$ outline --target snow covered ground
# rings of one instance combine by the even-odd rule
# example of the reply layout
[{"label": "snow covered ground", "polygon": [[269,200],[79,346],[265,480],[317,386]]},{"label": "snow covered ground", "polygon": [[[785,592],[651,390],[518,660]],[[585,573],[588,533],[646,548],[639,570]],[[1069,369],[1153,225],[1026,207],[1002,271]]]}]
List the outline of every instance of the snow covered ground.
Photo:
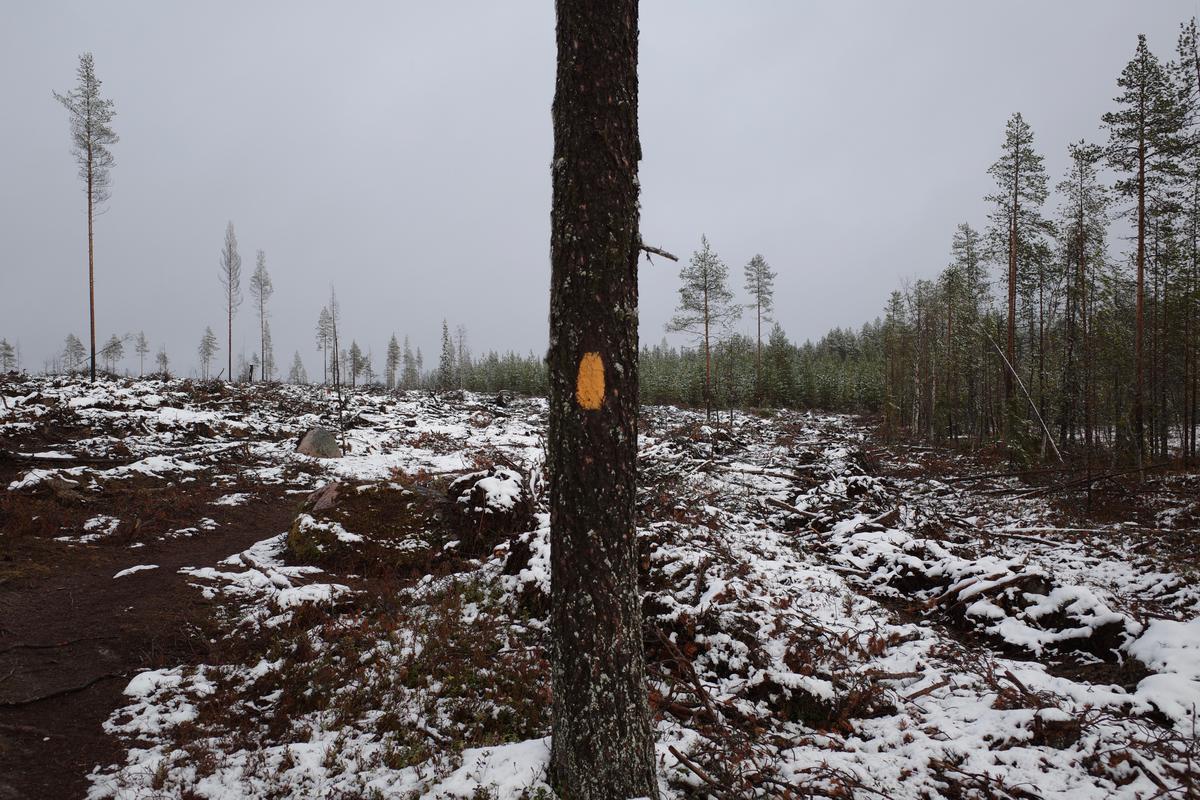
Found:
[{"label": "snow covered ground", "polygon": [[[1015,477],[958,482],[899,448],[881,446],[852,418],[792,413],[709,425],[695,412],[649,407],[642,412],[640,524],[647,654],[663,797],[1136,798],[1195,796],[1195,715],[1200,696],[1200,621],[1193,559],[1163,557],[1178,540],[1191,540],[1195,498],[1186,495],[1154,511],[1159,525],[1077,519]],[[123,762],[98,766],[91,778],[92,798],[444,797],[547,798],[549,671],[545,660],[549,598],[549,534],[543,493],[545,402],[520,399],[502,407],[481,396],[448,399],[365,391],[349,396],[345,457],[320,461],[292,452],[302,431],[335,418],[330,403],[310,389],[275,387],[256,399],[155,382],[83,384],[44,380],[0,406],[0,441],[31,442],[10,492],[88,492],[127,479],[211,483],[212,507],[231,513],[254,501],[253,485],[275,485],[302,497],[338,481],[342,516],[307,509],[291,532],[271,531],[246,551],[182,570],[191,584],[221,603],[224,660],[143,672],[132,679],[106,729],[125,744]],[[462,530],[455,503],[498,515],[529,507],[524,527],[479,545]],[[62,537],[92,547],[121,528],[120,512],[109,509]],[[29,436],[51,423],[95,431],[66,448],[34,450]],[[327,535],[312,558],[299,558],[295,537]],[[984,466],[954,457],[957,472],[984,474]],[[461,476],[443,514],[435,503]],[[79,454],[123,463],[73,464]],[[386,575],[370,565],[386,552]],[[204,536],[203,517],[187,533]]]}]

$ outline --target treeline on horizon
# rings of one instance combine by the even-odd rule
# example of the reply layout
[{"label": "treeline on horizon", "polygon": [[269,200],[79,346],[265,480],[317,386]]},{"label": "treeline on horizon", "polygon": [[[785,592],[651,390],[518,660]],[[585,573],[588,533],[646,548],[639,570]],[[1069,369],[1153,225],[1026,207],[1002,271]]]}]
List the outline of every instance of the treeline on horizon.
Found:
[{"label": "treeline on horizon", "polygon": [[[681,272],[680,307],[667,330],[693,335],[696,347],[645,346],[640,355],[642,401],[729,409],[741,406],[812,408],[881,414],[885,432],[979,447],[1000,443],[1015,457],[1032,460],[1053,454],[1090,460],[1099,453],[1141,465],[1180,454],[1187,465],[1196,461],[1200,399],[1200,38],[1194,18],[1182,24],[1173,60],[1162,61],[1139,35],[1132,58],[1117,78],[1118,95],[1100,121],[1101,141],[1066,144],[1068,166],[1062,175],[1048,175],[1031,126],[1018,112],[1008,119],[997,160],[987,169],[995,184],[985,225],[959,224],[950,237],[949,263],[936,278],[916,280],[892,293],[882,317],[857,330],[835,329],[815,343],[793,344],[777,323],[762,335],[774,304],[774,275],[760,255],[744,267],[748,303],[735,303],[726,268],[705,238]],[[757,318],[753,337],[732,329],[746,308]],[[1128,226],[1127,248],[1113,246],[1111,231],[1120,220]],[[495,390],[490,378],[464,381],[465,389]]]},{"label": "treeline on horizon", "polygon": [[[982,447],[1001,442],[1014,456],[1031,459],[1057,453],[1090,461],[1097,453],[1143,465],[1179,454],[1186,465],[1195,463],[1200,405],[1200,97],[1200,38],[1194,18],[1181,26],[1174,59],[1162,62],[1139,35],[1133,57],[1118,77],[1114,107],[1100,118],[1103,141],[1067,144],[1068,166],[1063,175],[1048,175],[1029,123],[1017,112],[1008,120],[998,158],[987,171],[995,181],[988,221],[979,229],[963,221],[951,235],[949,263],[936,278],[916,280],[892,293],[883,317],[857,331],[837,329],[815,343],[794,346],[777,327],[772,331],[759,365],[754,343],[736,334],[718,343],[714,351],[718,370],[710,394],[730,406],[748,398],[758,404],[881,413],[885,432]],[[703,402],[701,354],[670,349],[664,344],[643,353],[643,393],[650,402]],[[1114,254],[1109,231],[1121,219],[1129,226],[1128,249]]]},{"label": "treeline on horizon", "polygon": [[[775,274],[760,254],[744,264],[746,303],[735,299],[725,265],[706,238],[680,271],[679,306],[666,331],[691,336],[691,346],[644,345],[640,354],[641,400],[716,409],[743,407],[792,407],[881,414],[885,432],[984,448],[998,442],[1019,458],[1040,458],[1050,452],[1089,458],[1100,452],[1141,465],[1180,453],[1189,464],[1196,458],[1200,400],[1200,40],[1194,18],[1182,25],[1173,59],[1162,61],[1139,35],[1133,57],[1117,78],[1118,95],[1100,121],[1099,140],[1067,143],[1068,166],[1062,175],[1048,175],[1031,125],[1017,112],[1007,121],[996,161],[986,170],[996,183],[985,224],[960,223],[950,237],[949,262],[936,278],[915,280],[893,292],[881,317],[857,330],[837,328],[815,342],[793,343],[773,319]],[[404,389],[547,392],[546,367],[541,355],[491,352],[473,357],[462,326],[452,335],[445,321],[437,366],[426,369],[423,355],[392,335],[377,373],[371,350],[339,338],[337,298],[332,292],[316,326],[322,383]],[[261,250],[249,286],[259,327],[259,351],[235,364],[231,351],[218,375],[273,380],[285,377],[274,362],[267,304],[273,289]],[[241,259],[231,222],[221,253],[225,350],[232,351],[234,316],[241,302]],[[90,56],[81,57],[80,88],[62,101],[72,110],[74,131],[89,101],[111,120],[111,101],[100,101]],[[94,353],[114,373],[131,339],[143,374],[150,345],[142,333],[111,338]],[[46,362],[47,373],[88,368],[88,348],[72,333],[60,357]],[[220,343],[210,327],[200,339],[200,378],[209,379]],[[298,384],[310,380],[297,349],[285,379]],[[20,353],[0,339],[0,370],[13,369]],[[168,355],[161,347],[153,362],[158,374],[169,375]],[[1127,247],[1113,245],[1112,228],[1125,223]],[[747,309],[753,318],[753,336],[735,329]]]}]

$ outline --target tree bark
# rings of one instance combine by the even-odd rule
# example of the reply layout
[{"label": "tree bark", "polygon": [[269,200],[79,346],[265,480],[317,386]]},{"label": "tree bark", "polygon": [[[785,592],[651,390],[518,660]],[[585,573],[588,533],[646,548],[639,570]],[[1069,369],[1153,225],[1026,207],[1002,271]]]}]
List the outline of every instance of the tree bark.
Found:
[{"label": "tree bark", "polygon": [[[1007,331],[1005,355],[1010,365],[1016,365],[1015,345],[1018,235],[1020,165],[1021,148],[1018,140],[1013,156],[1014,166],[1012,203],[1010,215],[1007,302]],[[1003,443],[1007,445],[1011,424],[1011,406],[1014,394],[1013,377],[1006,371],[1004,375]]]},{"label": "tree bark", "polygon": [[1085,460],[1089,471],[1093,446],[1093,421],[1091,327],[1089,317],[1089,308],[1085,214],[1083,199],[1084,187],[1082,169],[1080,175],[1078,219],[1078,252],[1079,308],[1083,357],[1083,409],[1084,439],[1086,451]]},{"label": "tree bark", "polygon": [[555,139],[552,177],[550,345],[548,355],[550,398],[548,453],[551,517],[553,725],[550,777],[560,794],[573,800],[603,800],[658,796],[645,675],[635,524],[637,427],[638,417],[637,259],[639,251],[637,83],[638,0],[557,0],[557,81],[552,113]]},{"label": "tree bark", "polygon": [[712,365],[710,343],[709,292],[709,280],[706,274],[704,288],[704,343],[706,367],[705,388],[705,396],[706,420],[711,421],[712,411]]},{"label": "tree bark", "polygon": [[265,336],[266,332],[265,315],[265,300],[260,293],[259,304],[260,326],[260,382],[267,380],[267,367],[265,347]]},{"label": "tree bark", "polygon": [[762,287],[760,284],[756,297],[757,334],[755,371],[755,405],[761,405],[763,392],[762,382],[761,359],[762,344],[761,337],[762,309]]},{"label": "tree bark", "polygon": [[1143,103],[1140,136],[1138,148],[1138,194],[1137,217],[1135,358],[1136,367],[1135,390],[1133,405],[1133,423],[1136,455],[1139,464],[1143,463],[1145,442],[1144,427],[1144,277],[1146,225],[1145,212],[1145,168],[1146,156],[1144,99]]},{"label": "tree bark", "polygon": [[96,345],[95,322],[94,283],[94,232],[93,223],[95,202],[94,197],[93,155],[90,133],[89,134],[87,156],[87,228],[88,250],[89,294],[90,366],[90,381],[94,383],[96,379]]}]

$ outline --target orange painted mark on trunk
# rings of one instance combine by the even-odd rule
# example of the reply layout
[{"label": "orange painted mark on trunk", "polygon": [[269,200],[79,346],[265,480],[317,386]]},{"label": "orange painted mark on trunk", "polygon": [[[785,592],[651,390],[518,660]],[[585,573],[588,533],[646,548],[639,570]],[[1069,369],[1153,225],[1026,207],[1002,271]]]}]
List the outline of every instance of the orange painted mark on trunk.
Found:
[{"label": "orange painted mark on trunk", "polygon": [[583,356],[578,369],[576,395],[580,407],[586,410],[597,410],[601,408],[604,400],[605,386],[604,365],[599,353],[589,352]]}]

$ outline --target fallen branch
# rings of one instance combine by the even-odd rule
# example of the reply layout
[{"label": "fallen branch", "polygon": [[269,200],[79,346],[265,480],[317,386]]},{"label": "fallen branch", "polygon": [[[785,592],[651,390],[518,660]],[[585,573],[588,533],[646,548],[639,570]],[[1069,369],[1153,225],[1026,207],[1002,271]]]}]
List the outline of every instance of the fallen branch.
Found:
[{"label": "fallen branch", "polygon": [[1086,486],[1098,481],[1171,466],[1171,462],[1166,461],[1147,466],[1136,467],[1089,476],[1024,492],[1014,495],[1014,499],[1019,499],[1038,496],[1068,489]]},{"label": "fallen branch", "polygon": [[724,792],[725,787],[710,776],[701,768],[684,755],[673,745],[669,745],[668,750],[677,760],[679,764],[683,766],[698,777],[707,784]]},{"label": "fallen branch", "polygon": [[988,473],[941,478],[942,483],[967,482],[1000,478],[1014,477],[1061,472],[1071,469],[1071,467],[1062,466],[1056,467]]},{"label": "fallen branch", "polygon": [[114,635],[101,636],[85,637],[53,643],[18,643],[10,645],[0,649],[0,654],[19,649],[31,649],[35,650],[48,649],[55,649],[65,647],[83,642],[118,638]]},{"label": "fallen branch", "polygon": [[1061,543],[1050,541],[1036,537],[1021,534],[1002,531],[981,529],[975,528],[974,530],[979,531],[982,536],[991,536],[1028,542],[1045,546],[1057,546]]},{"label": "fallen branch", "polygon": [[719,719],[713,707],[709,695],[691,661],[679,648],[676,644],[663,634],[660,629],[656,629],[659,640],[670,652],[675,661],[686,668],[689,680],[697,697],[703,704],[714,721]]},{"label": "fallen branch", "polygon": [[1004,577],[1005,573],[997,573],[987,576],[977,576],[962,580],[954,584],[943,593],[928,600],[922,605],[927,609],[937,606],[950,599],[952,596],[956,598],[963,591],[982,582],[991,581]]},{"label": "fallen branch", "polygon": [[[1040,577],[1032,573],[1020,572],[996,582],[977,593],[981,598],[994,597],[1013,586]],[[973,594],[968,598],[961,597],[963,592],[982,583],[995,582],[1000,575],[971,581],[947,592],[932,601],[927,601],[926,608],[931,608],[944,602],[950,595],[954,595],[954,605],[966,602],[966,600],[972,599],[977,595]]]},{"label": "fallen branch", "polygon": [[1013,674],[1011,670],[1005,668],[1004,673],[1004,677],[1006,678],[1018,688],[1024,695],[1028,696],[1032,695],[1028,688]]},{"label": "fallen branch", "polygon": [[819,519],[822,515],[802,509],[796,507],[782,501],[769,497],[764,497],[763,502],[773,507],[810,519]]},{"label": "fallen branch", "polygon": [[911,702],[930,693],[951,684],[951,677],[947,677],[942,680],[902,697],[905,702]]},{"label": "fallen branch", "polygon": [[0,702],[0,708],[16,708],[84,691],[96,684],[109,679],[126,677],[129,672],[110,672],[97,676],[82,684],[55,691],[47,694],[21,700]]},{"label": "fallen branch", "polygon": [[72,463],[93,466],[123,466],[133,463],[140,459],[134,458],[107,458],[101,457],[68,455],[51,457],[5,450],[0,450],[0,460],[8,460],[23,463],[52,464],[68,464]]},{"label": "fallen branch", "polygon": [[[794,473],[796,472],[789,473],[773,471],[762,468],[752,467],[726,467],[723,465],[717,465],[723,471],[779,478],[793,481],[803,479],[803,477]],[[796,470],[811,470],[823,466],[815,464],[801,464],[793,468]]]}]

